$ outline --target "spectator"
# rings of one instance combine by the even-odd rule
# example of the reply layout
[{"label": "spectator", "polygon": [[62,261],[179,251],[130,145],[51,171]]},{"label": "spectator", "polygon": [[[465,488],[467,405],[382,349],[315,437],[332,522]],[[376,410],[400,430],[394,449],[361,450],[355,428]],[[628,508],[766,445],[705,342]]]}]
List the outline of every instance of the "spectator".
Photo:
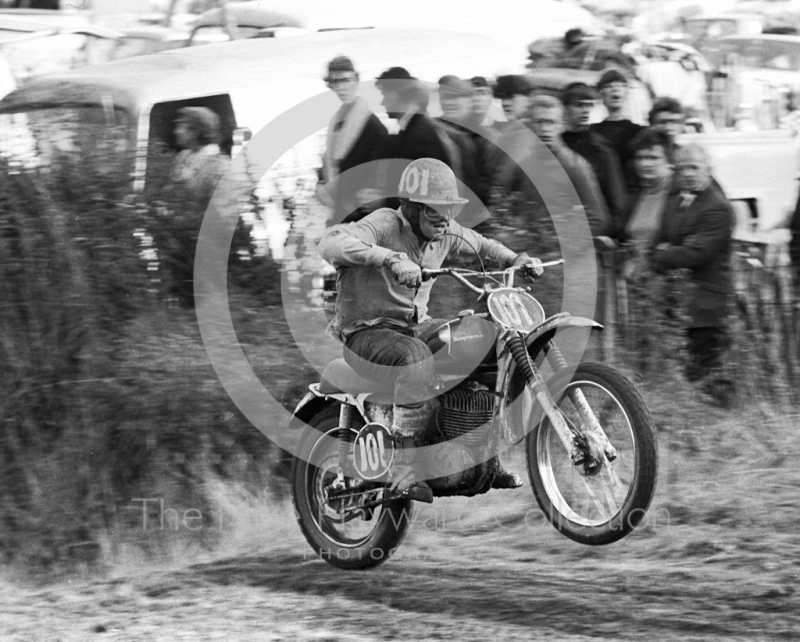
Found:
[{"label": "spectator", "polygon": [[466,193],[460,194],[471,201],[463,208],[460,220],[461,225],[468,219],[471,223],[478,223],[475,214],[484,211],[488,195],[490,177],[488,168],[487,149],[490,143],[480,130],[475,131],[469,127],[473,112],[473,91],[470,83],[453,75],[445,75],[439,81],[439,97],[443,115],[437,121],[455,147],[450,156],[457,159],[451,166],[458,178],[475,196]]},{"label": "spectator", "polygon": [[632,154],[629,146],[634,137],[644,128],[624,117],[623,113],[626,105],[628,90],[628,81],[624,74],[616,69],[611,69],[603,74],[597,85],[604,105],[608,111],[608,115],[604,121],[591,125],[589,129],[600,134],[609,142],[616,152],[623,169],[630,159]]},{"label": "spectator", "polygon": [[[190,307],[194,304],[193,291],[193,266],[196,243],[203,217],[215,192],[229,165],[229,158],[222,153],[219,146],[221,121],[218,115],[207,107],[185,107],[178,110],[175,122],[174,137],[180,150],[173,161],[170,176],[170,200],[181,205],[168,214],[166,239],[160,239],[161,254],[168,283],[169,293],[183,305]],[[222,198],[216,202],[228,207],[233,194],[227,184],[219,188],[226,191]]]},{"label": "spectator", "polygon": [[795,292],[797,293],[800,289],[800,193],[790,223],[791,238],[789,244],[789,251],[792,264],[794,268],[795,282]]},{"label": "spectator", "polygon": [[[565,145],[562,136],[564,129],[564,112],[562,104],[555,98],[550,96],[537,96],[533,100],[531,107],[531,127],[533,132],[552,153],[559,162],[573,185],[583,205],[593,235],[596,236],[604,233],[610,223],[607,209],[598,182],[588,161]],[[537,160],[530,158],[526,162],[534,169]]]},{"label": "spectator", "polygon": [[[368,205],[381,195],[375,193],[378,172],[374,162],[387,156],[389,139],[387,129],[369,109],[365,99],[356,95],[359,78],[351,59],[340,55],[329,62],[325,82],[343,103],[332,117],[328,128],[322,178],[324,189],[318,192],[322,200],[333,206],[334,222],[359,220],[375,208]],[[361,166],[367,166],[362,170],[356,170]],[[342,177],[349,170],[354,170]]]},{"label": "spectator", "polygon": [[595,98],[594,92],[587,85],[578,85],[568,89],[565,93],[564,100],[566,130],[563,134],[563,141],[570,149],[584,157],[590,163],[601,189],[613,226],[617,226],[624,216],[626,205],[626,183],[623,171],[616,153],[603,136],[589,129],[589,121]]},{"label": "spectator", "polygon": [[506,75],[498,77],[494,89],[494,96],[500,100],[508,121],[506,125],[496,124],[501,129],[512,128],[527,116],[533,91],[532,87],[525,77],[521,75]]},{"label": "spectator", "polygon": [[647,128],[640,132],[631,143],[633,154],[633,165],[637,179],[637,186],[630,192],[629,204],[624,217],[614,235],[622,246],[625,259],[621,267],[622,274],[628,279],[634,278],[643,268],[644,251],[651,247],[661,228],[663,213],[669,196],[673,189],[673,167],[666,157],[670,141],[663,129]]},{"label": "spectator", "polygon": [[693,143],[676,150],[676,180],[680,193],[674,193],[668,200],[660,231],[656,238],[652,255],[653,266],[659,273],[682,268],[689,269],[692,289],[688,297],[688,310],[690,321],[687,331],[687,343],[690,359],[686,374],[690,381],[706,381],[706,391],[712,392],[722,404],[729,402],[730,382],[721,379],[713,380],[708,376],[721,365],[722,354],[727,345],[726,320],[732,289],[730,258],[731,252],[731,237],[735,219],[732,207],[725,196],[712,179],[708,156],[703,148]]},{"label": "spectator", "polygon": [[490,114],[490,110],[493,103],[494,96],[492,88],[486,79],[481,76],[475,76],[469,80],[472,90],[472,115],[470,119],[470,124],[474,127],[482,127],[485,133],[491,137],[495,137],[499,134],[499,130],[495,127],[496,123]]},{"label": "spectator", "polygon": [[399,133],[390,137],[388,157],[392,160],[388,163],[385,173],[384,189],[391,197],[387,203],[388,207],[396,208],[400,206],[395,194],[403,171],[410,161],[422,158],[434,158],[452,166],[452,148],[445,134],[439,130],[433,120],[426,114],[429,98],[427,89],[403,67],[393,67],[382,73],[377,79],[376,85],[383,97],[382,103],[389,117],[398,121],[400,129]]},{"label": "spectator", "polygon": [[564,43],[564,51],[566,55],[575,48],[583,44],[585,37],[585,33],[579,28],[572,28],[566,31],[563,39]]},{"label": "spectator", "polygon": [[173,161],[171,176],[174,183],[182,186],[204,213],[221,178],[229,165],[229,158],[221,152],[219,145],[221,120],[218,115],[207,107],[185,107],[179,109],[175,124],[174,136],[180,150]]},{"label": "spectator", "polygon": [[655,100],[649,114],[649,120],[650,126],[661,128],[666,132],[670,139],[670,147],[668,155],[670,162],[674,162],[675,158],[675,153],[678,147],[676,139],[684,130],[685,116],[685,112],[680,102],[672,97],[662,97]]},{"label": "spectator", "polygon": [[524,121],[528,119],[532,88],[524,76],[518,75],[507,75],[498,77],[494,89],[494,96],[500,99],[508,122],[496,122],[494,128],[499,132],[496,138],[498,148],[489,161],[490,185],[501,190],[519,190],[524,180],[524,176],[515,162],[503,150],[509,150],[512,156],[520,157],[530,152],[525,148],[524,135],[529,132]]}]

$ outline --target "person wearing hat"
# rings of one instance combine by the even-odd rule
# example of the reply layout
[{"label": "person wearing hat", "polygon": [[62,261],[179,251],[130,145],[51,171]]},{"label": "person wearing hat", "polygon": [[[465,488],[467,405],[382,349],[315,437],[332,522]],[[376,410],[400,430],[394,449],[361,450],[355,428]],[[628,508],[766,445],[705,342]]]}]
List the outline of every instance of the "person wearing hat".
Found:
[{"label": "person wearing hat", "polygon": [[527,113],[532,93],[532,87],[524,75],[504,75],[498,77],[494,89],[494,96],[500,100],[504,111],[508,119],[509,125],[506,127],[514,127],[513,123],[524,119]]},{"label": "person wearing hat", "polygon": [[389,137],[387,160],[382,179],[378,182],[388,196],[387,206],[395,208],[399,206],[399,201],[391,192],[395,190],[403,171],[409,162],[421,158],[435,158],[451,166],[453,162],[451,155],[453,151],[446,136],[427,113],[429,94],[427,88],[403,67],[393,67],[378,75],[375,85],[383,96],[382,105],[390,118],[398,121],[399,132]]},{"label": "person wearing hat", "polygon": [[[459,195],[456,177],[446,164],[437,159],[421,158],[408,163],[399,181],[400,208],[381,208],[355,224],[331,226],[318,245],[320,255],[337,269],[337,296],[335,317],[330,326],[331,333],[344,343],[344,360],[357,373],[373,382],[390,384],[393,395],[392,432],[399,449],[391,473],[392,490],[401,496],[418,501],[433,502],[433,493],[426,480],[440,476],[426,462],[415,460],[410,449],[425,445],[436,417],[434,360],[431,345],[442,322],[431,319],[427,310],[434,280],[421,281],[421,269],[439,269],[445,261],[467,261],[480,259],[486,263],[503,267],[519,266],[531,277],[542,274],[539,260],[512,251],[497,241],[490,240],[454,221],[468,200]],[[522,485],[519,476],[504,470],[496,459],[493,488],[516,488]]]},{"label": "person wearing hat", "polygon": [[601,122],[590,125],[590,129],[602,135],[612,146],[617,153],[623,169],[632,157],[631,142],[644,127],[633,122],[625,117],[624,113],[628,92],[628,81],[625,75],[617,69],[610,69],[602,75],[597,85],[602,101],[608,112],[608,116]]},{"label": "person wearing hat", "polygon": [[582,156],[588,161],[594,172],[600,187],[611,218],[611,227],[616,227],[623,218],[627,207],[626,180],[619,158],[610,143],[602,136],[589,128],[590,116],[595,104],[595,92],[586,85],[577,85],[567,89],[564,95],[565,130],[562,135],[563,141],[569,148]]},{"label": "person wearing hat", "polygon": [[502,75],[497,78],[494,88],[494,96],[500,100],[507,118],[506,122],[496,122],[493,127],[499,132],[496,138],[497,146],[490,169],[490,185],[502,191],[515,190],[524,180],[521,170],[509,155],[499,150],[503,149],[512,151],[512,155],[519,155],[527,152],[523,147],[523,135],[528,131],[526,123],[531,102],[532,87],[523,75]]},{"label": "person wearing hat", "polygon": [[469,219],[478,222],[474,215],[485,210],[484,204],[488,198],[490,174],[487,164],[487,150],[490,142],[480,126],[473,125],[473,91],[471,83],[454,75],[446,75],[439,79],[439,99],[443,114],[441,118],[435,119],[455,148],[450,157],[455,161],[450,165],[457,177],[476,197],[464,209],[462,221]]},{"label": "person wearing hat", "polygon": [[344,56],[338,56],[328,63],[325,83],[337,96],[342,104],[332,117],[328,127],[322,173],[323,189],[318,190],[321,200],[333,206],[333,220],[337,222],[357,220],[371,211],[369,203],[382,196],[374,190],[378,171],[376,162],[388,155],[389,134],[385,126],[370,110],[365,99],[356,95],[359,78],[352,61]]}]

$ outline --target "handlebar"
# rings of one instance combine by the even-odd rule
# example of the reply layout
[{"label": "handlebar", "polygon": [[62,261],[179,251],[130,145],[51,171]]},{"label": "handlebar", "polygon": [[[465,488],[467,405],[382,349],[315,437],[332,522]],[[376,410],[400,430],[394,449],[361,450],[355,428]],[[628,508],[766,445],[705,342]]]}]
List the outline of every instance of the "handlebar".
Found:
[{"label": "handlebar", "polygon": [[[458,268],[422,269],[422,280],[424,281],[444,275],[451,276],[471,290],[479,294],[484,294],[488,291],[484,288],[475,286],[467,280],[467,276],[481,277],[488,276],[503,276],[509,273],[512,274],[523,267],[521,266],[513,266],[505,270],[488,272],[476,271]],[[559,265],[564,263],[564,259],[557,260],[541,263],[540,267],[544,268]]]}]

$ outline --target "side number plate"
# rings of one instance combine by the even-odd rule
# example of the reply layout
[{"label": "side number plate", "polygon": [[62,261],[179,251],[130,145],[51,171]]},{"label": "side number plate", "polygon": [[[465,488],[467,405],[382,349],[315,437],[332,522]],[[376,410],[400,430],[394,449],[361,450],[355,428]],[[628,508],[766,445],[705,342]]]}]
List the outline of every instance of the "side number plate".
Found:
[{"label": "side number plate", "polygon": [[375,480],[385,476],[390,470],[394,456],[394,441],[388,428],[379,423],[369,423],[358,432],[354,444],[354,462],[356,470],[361,477],[368,480]]}]

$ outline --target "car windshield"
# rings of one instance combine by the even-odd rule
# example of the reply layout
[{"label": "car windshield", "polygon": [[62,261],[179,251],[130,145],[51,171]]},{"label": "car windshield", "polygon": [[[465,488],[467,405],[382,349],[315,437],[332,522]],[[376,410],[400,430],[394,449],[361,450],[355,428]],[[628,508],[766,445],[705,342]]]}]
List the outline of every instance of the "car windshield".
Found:
[{"label": "car windshield", "polygon": [[717,53],[715,57],[720,64],[729,64],[735,62],[744,67],[758,68],[788,71],[800,71],[800,42],[789,42],[758,39],[760,40],[737,40],[716,44]]}]

